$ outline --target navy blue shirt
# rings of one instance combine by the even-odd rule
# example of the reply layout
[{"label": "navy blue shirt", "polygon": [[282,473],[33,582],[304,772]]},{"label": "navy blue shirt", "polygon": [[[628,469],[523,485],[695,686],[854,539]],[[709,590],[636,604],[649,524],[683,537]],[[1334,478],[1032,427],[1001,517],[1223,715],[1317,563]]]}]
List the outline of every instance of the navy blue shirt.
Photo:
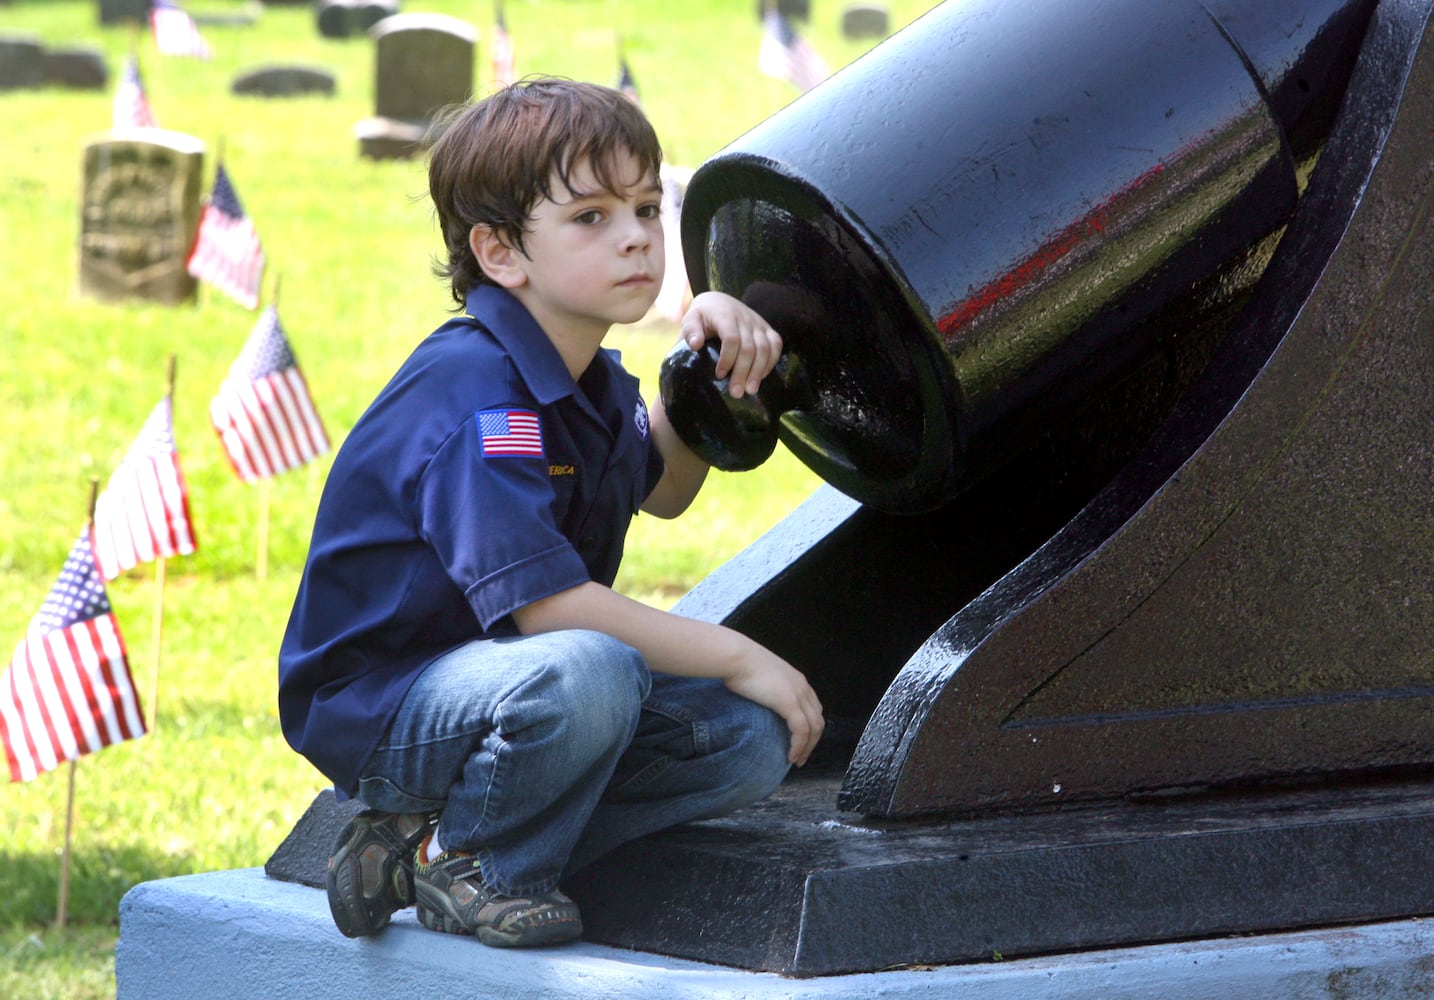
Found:
[{"label": "navy blue shirt", "polygon": [[556,349],[525,308],[504,290],[485,285],[468,292],[465,315],[443,324],[416,349],[355,425],[335,457],[316,515],[309,555],[279,655],[279,716],[286,740],[348,795],[416,676],[436,656],[474,639],[517,632],[510,616],[515,609],[590,580],[610,586],[615,578],[630,520],[659,480],[663,469],[637,383],[612,351],[602,350],[575,383]]}]

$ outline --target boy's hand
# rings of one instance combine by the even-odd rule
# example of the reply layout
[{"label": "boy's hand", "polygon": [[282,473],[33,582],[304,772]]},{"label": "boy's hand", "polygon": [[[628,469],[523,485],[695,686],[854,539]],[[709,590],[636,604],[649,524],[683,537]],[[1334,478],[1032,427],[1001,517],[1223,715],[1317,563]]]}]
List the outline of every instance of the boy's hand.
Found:
[{"label": "boy's hand", "polygon": [[821,737],[824,723],[821,704],[803,674],[784,660],[761,647],[757,647],[760,653],[743,672],[727,678],[725,682],[731,691],[775,711],[785,721],[791,734],[788,759],[794,766],[803,766]]},{"label": "boy's hand", "polygon": [[779,334],[756,312],[735,298],[720,292],[705,292],[695,297],[682,322],[682,337],[694,351],[701,350],[706,341],[715,335],[720,341],[720,352],[715,374],[717,378],[729,378],[729,392],[733,399],[757,392],[761,382],[772,370],[781,354],[782,340]]}]

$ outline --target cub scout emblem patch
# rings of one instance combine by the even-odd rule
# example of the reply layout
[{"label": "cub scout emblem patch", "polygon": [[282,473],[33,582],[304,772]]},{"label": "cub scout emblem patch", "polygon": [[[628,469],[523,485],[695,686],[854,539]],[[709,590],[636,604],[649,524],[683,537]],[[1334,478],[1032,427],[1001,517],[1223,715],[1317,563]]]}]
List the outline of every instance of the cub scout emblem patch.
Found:
[{"label": "cub scout emblem patch", "polygon": [[643,400],[639,398],[636,404],[634,416],[634,422],[640,437],[645,440],[647,438],[649,430],[649,418],[648,411]]},{"label": "cub scout emblem patch", "polygon": [[500,409],[477,412],[476,416],[480,432],[483,457],[543,456],[543,447],[539,420],[536,412],[525,410]]}]

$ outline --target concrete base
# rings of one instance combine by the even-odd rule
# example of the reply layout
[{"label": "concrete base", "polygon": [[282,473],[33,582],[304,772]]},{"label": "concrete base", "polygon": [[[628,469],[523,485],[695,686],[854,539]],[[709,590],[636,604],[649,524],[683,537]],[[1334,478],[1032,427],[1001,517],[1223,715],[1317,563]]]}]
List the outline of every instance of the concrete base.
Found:
[{"label": "concrete base", "polygon": [[412,996],[435,1000],[496,996],[511,1000],[644,996],[671,1000],[725,998],[949,998],[953,1000],[1140,1000],[1178,996],[1185,1000],[1309,1000],[1321,997],[1402,998],[1434,995],[1434,920],[1409,920],[1253,937],[1226,938],[973,965],[929,967],[796,980],[585,943],[526,951],[491,950],[470,939],[439,934],[418,926],[411,911],[397,915],[393,926],[372,939],[348,940],[334,930],[323,891],[267,878],[258,868],[162,880],[135,886],[120,903],[121,932],[117,953],[118,1000],[293,997],[330,998]]}]

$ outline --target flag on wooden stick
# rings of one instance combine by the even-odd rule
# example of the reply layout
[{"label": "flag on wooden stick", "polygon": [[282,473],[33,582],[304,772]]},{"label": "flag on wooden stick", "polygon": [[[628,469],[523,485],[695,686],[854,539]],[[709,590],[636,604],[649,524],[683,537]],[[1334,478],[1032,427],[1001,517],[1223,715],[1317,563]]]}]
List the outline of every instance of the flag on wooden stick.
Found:
[{"label": "flag on wooden stick", "polygon": [[506,27],[502,4],[497,3],[496,20],[492,45],[492,72],[494,81],[500,86],[509,86],[517,80],[515,53],[513,41]]},{"label": "flag on wooden stick", "polygon": [[203,209],[196,238],[187,260],[187,268],[190,274],[221,289],[247,308],[257,308],[265,258],[255,227],[244,211],[236,192],[221,161],[217,166],[213,191]]},{"label": "flag on wooden stick", "polygon": [[167,394],[154,408],[141,431],[96,503],[94,536],[96,560],[104,580],[110,580],[141,563],[195,552],[196,546],[186,486],[173,437],[171,399]]},{"label": "flag on wooden stick", "polygon": [[168,0],[153,0],[150,9],[150,21],[154,40],[159,51],[168,55],[185,56],[208,60],[213,57],[212,49],[200,33],[192,18],[183,10]]},{"label": "flag on wooden stick", "polygon": [[0,732],[12,781],[27,781],[65,761],[141,735],[146,731],[121,635],[96,566],[88,526],[74,545],[53,588],[30,625],[0,681]]},{"label": "flag on wooden stick", "polygon": [[252,483],[306,463],[328,451],[330,443],[288,341],[280,325],[276,307],[271,305],[264,311],[210,406],[210,417],[236,473],[246,482]]},{"label": "flag on wooden stick", "polygon": [[759,70],[766,75],[786,80],[802,91],[807,91],[829,76],[829,69],[820,55],[797,34],[786,17],[774,7],[765,13],[763,23],[763,35],[759,52]]},{"label": "flag on wooden stick", "polygon": [[114,97],[113,112],[113,128],[117,130],[138,127],[156,127],[158,123],[147,100],[137,60],[131,54],[126,60]]}]

